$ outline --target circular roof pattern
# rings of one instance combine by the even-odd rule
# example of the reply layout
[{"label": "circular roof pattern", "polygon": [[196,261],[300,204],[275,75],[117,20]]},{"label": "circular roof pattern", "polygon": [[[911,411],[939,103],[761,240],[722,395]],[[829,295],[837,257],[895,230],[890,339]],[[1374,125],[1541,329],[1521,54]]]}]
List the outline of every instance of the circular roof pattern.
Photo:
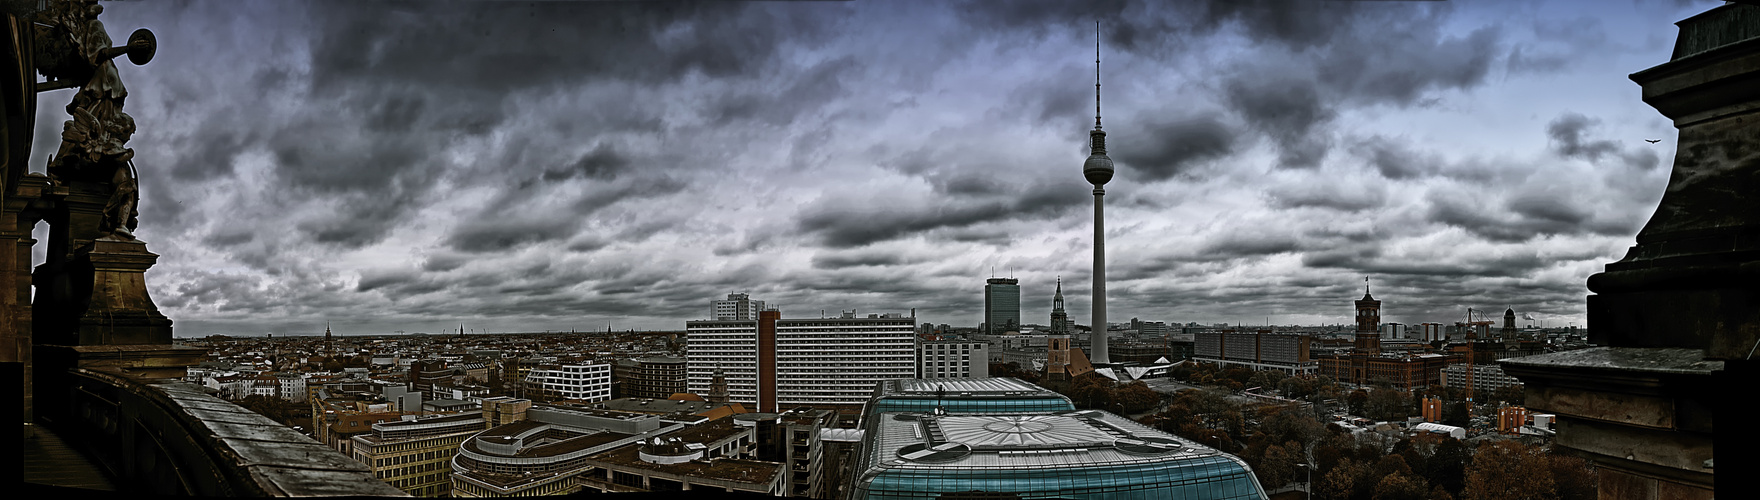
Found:
[{"label": "circular roof pattern", "polygon": [[1000,421],[983,424],[983,428],[990,431],[1000,433],[1034,433],[1047,431],[1053,429],[1052,425],[1041,421],[1025,420],[1016,420],[1012,421]]},{"label": "circular roof pattern", "polygon": [[1115,438],[1078,418],[1056,415],[962,415],[939,417],[936,422],[947,441],[967,444],[974,447],[989,446],[1011,447],[1076,446],[1098,443],[1111,443]]}]

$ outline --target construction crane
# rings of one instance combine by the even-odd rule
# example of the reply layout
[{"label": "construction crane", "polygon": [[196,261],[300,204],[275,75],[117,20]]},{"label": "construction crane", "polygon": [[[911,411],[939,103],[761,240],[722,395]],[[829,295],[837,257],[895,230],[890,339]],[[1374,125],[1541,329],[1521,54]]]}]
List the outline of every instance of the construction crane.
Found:
[{"label": "construction crane", "polygon": [[[1468,308],[1466,321],[1456,323],[1457,329],[1464,329],[1466,333],[1467,344],[1466,395],[1468,414],[1472,414],[1474,399],[1474,369],[1476,341],[1477,337],[1476,332],[1481,325],[1487,328],[1495,322],[1488,320],[1473,321],[1474,308]],[[1484,313],[1480,312],[1481,319]]]}]

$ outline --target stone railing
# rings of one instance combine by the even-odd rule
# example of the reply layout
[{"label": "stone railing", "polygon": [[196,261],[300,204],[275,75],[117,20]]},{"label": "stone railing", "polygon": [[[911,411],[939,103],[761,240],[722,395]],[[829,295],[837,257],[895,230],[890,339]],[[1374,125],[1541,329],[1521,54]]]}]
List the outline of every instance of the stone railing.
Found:
[{"label": "stone railing", "polygon": [[125,490],[151,495],[183,495],[229,497],[324,496],[409,496],[377,479],[368,468],[279,423],[227,401],[206,394],[197,386],[179,381],[141,379],[115,371],[76,368],[66,372],[68,385],[55,420],[71,441],[86,449],[114,474]]}]

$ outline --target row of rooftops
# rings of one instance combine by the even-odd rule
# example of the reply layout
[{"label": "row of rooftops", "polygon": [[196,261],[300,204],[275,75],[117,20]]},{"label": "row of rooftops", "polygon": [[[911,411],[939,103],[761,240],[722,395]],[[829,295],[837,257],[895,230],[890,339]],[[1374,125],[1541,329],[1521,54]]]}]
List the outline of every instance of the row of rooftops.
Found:
[{"label": "row of rooftops", "polygon": [[200,339],[177,339],[178,344],[208,348],[211,361],[230,363],[229,369],[256,371],[287,369],[304,372],[320,371],[330,351],[338,358],[364,358],[369,366],[401,368],[416,360],[441,360],[451,366],[464,365],[466,369],[486,368],[498,361],[517,359],[529,364],[554,362],[584,357],[599,358],[607,360],[633,358],[657,360],[676,353],[665,353],[664,336],[646,334],[606,336],[592,335],[507,334],[501,335],[364,337],[333,336],[327,348],[325,336],[289,336],[269,338],[216,336]]}]

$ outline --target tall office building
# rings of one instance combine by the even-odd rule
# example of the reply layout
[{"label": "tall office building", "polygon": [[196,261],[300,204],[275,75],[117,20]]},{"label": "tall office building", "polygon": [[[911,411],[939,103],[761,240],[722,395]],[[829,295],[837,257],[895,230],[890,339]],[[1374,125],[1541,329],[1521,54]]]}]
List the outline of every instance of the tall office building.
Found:
[{"label": "tall office building", "polygon": [[989,278],[984,293],[985,304],[984,309],[985,334],[999,334],[1009,331],[1018,331],[1020,323],[1020,290],[1017,279],[1009,278]]},{"label": "tall office building", "polygon": [[756,320],[687,321],[688,392],[705,395],[712,392],[716,370],[721,370],[729,402],[742,403],[766,413],[799,406],[826,408],[861,405],[871,394],[876,383],[885,380],[916,377],[917,359],[914,317],[897,314],[871,314],[862,319],[849,312],[837,318],[782,319],[776,310],[761,311]]},{"label": "tall office building", "polygon": [[750,300],[749,295],[744,293],[730,293],[726,300],[712,300],[712,318],[719,320],[757,320],[758,312],[766,309],[765,302]]}]

